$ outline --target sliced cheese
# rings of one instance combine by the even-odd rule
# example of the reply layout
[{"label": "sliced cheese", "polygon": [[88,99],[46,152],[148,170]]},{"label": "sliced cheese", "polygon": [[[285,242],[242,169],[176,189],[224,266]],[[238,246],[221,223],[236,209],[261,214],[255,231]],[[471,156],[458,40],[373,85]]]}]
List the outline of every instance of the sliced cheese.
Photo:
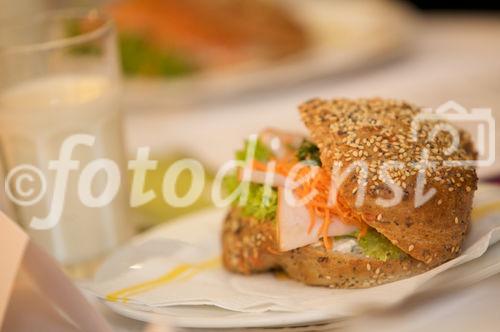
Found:
[{"label": "sliced cheese", "polygon": [[[287,251],[317,242],[321,238],[320,229],[323,222],[322,218],[317,218],[313,227],[309,233],[310,216],[307,207],[303,205],[296,206],[289,204],[285,198],[285,194],[283,188],[278,188],[278,204],[277,219],[276,223],[277,227],[277,236],[280,251]],[[328,236],[340,236],[350,234],[358,229],[357,227],[343,223],[338,217],[332,216],[328,231]]]}]

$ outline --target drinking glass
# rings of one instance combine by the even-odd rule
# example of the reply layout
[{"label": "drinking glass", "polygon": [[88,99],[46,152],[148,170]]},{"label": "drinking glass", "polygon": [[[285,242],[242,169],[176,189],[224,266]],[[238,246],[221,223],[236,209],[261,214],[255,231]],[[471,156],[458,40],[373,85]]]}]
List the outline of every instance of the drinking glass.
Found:
[{"label": "drinking glass", "polygon": [[[5,210],[9,203],[16,219],[22,224],[33,240],[41,245],[65,266],[70,267],[90,262],[103,255],[130,236],[132,229],[127,218],[129,214],[125,186],[125,176],[121,118],[119,102],[120,96],[120,76],[115,29],[111,20],[102,13],[94,9],[52,11],[29,17],[15,18],[0,24],[0,155],[8,202],[1,202]],[[98,194],[106,191],[109,184],[109,174],[96,163],[89,181],[81,181],[85,168],[102,159],[114,162],[120,172],[119,189],[107,205],[90,205],[81,199],[80,187],[87,186],[94,198],[106,200]],[[62,146],[72,135],[89,135],[95,138],[94,144],[77,144],[70,152],[71,159],[79,162],[79,168],[68,171],[63,200],[57,193],[58,171],[49,165],[59,158]],[[44,218],[58,206],[62,206],[62,212],[55,227],[33,227],[33,218]]]}]

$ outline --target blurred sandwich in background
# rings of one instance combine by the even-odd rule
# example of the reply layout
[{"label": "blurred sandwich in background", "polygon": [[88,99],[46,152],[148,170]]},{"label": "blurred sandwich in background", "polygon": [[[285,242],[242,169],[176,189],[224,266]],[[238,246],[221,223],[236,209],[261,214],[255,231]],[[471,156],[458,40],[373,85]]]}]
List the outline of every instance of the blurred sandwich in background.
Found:
[{"label": "blurred sandwich in background", "polygon": [[107,8],[115,20],[118,28],[124,70],[127,75],[138,75],[176,77],[207,70],[252,63],[271,62],[299,53],[307,48],[309,43],[306,31],[284,7],[275,2],[260,0],[124,0],[110,3]]}]

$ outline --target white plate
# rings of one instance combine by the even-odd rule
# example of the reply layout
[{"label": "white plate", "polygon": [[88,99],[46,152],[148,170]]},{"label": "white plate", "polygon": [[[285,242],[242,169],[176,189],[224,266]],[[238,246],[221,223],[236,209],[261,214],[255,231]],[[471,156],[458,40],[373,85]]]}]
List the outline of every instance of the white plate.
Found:
[{"label": "white plate", "polygon": [[366,65],[373,64],[400,54],[404,51],[414,28],[415,14],[407,7],[394,1],[381,1],[361,0],[355,1],[335,0],[280,0],[303,25],[312,37],[313,42],[311,47],[303,53],[277,63],[247,65],[222,71],[194,75],[190,77],[169,80],[131,79],[126,81],[124,98],[128,109],[134,110],[154,107],[169,106],[209,100],[236,94],[251,90],[262,90],[277,86],[284,86],[313,77],[336,74]]},{"label": "white plate", "polygon": [[[177,326],[191,328],[228,328],[251,327],[267,327],[300,325],[325,322],[331,318],[327,311],[323,312],[317,310],[291,313],[287,312],[243,313],[230,311],[219,308],[206,306],[189,306],[171,307],[163,309],[161,313],[150,312],[148,308],[136,305],[117,303],[105,302],[111,309],[117,313],[130,318],[146,322],[173,323]],[[167,223],[134,239],[135,244],[143,243],[150,240],[160,238],[183,239],[184,242],[195,244],[199,243],[200,239],[205,239],[207,232],[219,234],[221,222],[226,212],[225,210],[210,210],[193,214],[173,222]],[[95,279],[106,279],[112,276],[116,271],[115,267],[105,263],[96,274]]]},{"label": "white plate", "polygon": [[[264,314],[260,313],[241,313],[233,312],[213,307],[187,307],[169,308],[170,313],[158,313],[148,312],[132,306],[115,303],[108,303],[108,305],[113,311],[126,317],[146,322],[164,323],[186,328],[235,328],[278,327],[295,326],[314,325],[328,322],[331,323],[327,312],[309,311],[293,313],[268,312]],[[336,320],[340,323],[343,320]]]},{"label": "white plate", "polygon": [[[232,311],[210,306],[172,306],[156,307],[127,303],[105,302],[111,309],[117,313],[130,318],[147,322],[167,322],[181,327],[198,328],[221,328],[266,327],[308,325],[334,321],[340,324],[342,320],[354,313],[348,310],[341,314],[331,303],[327,306],[315,306],[313,310],[293,312],[284,312],[268,311],[257,313],[245,313]],[[195,245],[207,240],[207,234],[213,234],[218,238],[226,210],[206,210],[160,226],[134,239],[133,246],[128,246],[123,250],[119,250],[104,263],[96,275],[96,280],[104,280],[111,279],[139,255],[145,255],[132,249],[137,245],[155,242],[154,239],[169,239],[180,240]],[[486,254],[467,263],[447,270],[416,289],[410,287],[413,280],[419,279],[423,275],[397,282],[408,288],[413,289],[412,293],[439,289],[443,291],[450,288],[461,288],[484,279],[500,271],[500,266],[498,262],[500,255],[500,243],[490,248]],[[483,187],[483,198],[494,198],[498,191],[496,187]],[[378,296],[387,291],[384,287],[397,284],[394,283],[370,289]],[[474,237],[483,237],[479,227],[469,235],[469,240],[474,241],[470,237],[474,232]],[[394,305],[392,299],[398,299],[399,294],[394,294],[386,305]],[[483,223],[485,229],[492,227]],[[449,265],[451,261],[436,269]],[[479,204],[486,204],[481,200]],[[485,247],[483,242],[480,247]],[[384,296],[384,302],[388,299]],[[499,237],[496,233],[495,239]]]}]

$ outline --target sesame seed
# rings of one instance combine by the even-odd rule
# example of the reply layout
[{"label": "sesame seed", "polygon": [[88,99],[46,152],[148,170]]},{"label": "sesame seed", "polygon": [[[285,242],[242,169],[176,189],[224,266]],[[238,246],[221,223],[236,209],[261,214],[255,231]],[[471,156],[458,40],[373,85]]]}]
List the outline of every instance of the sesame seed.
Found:
[{"label": "sesame seed", "polygon": [[437,205],[441,205],[442,204],[442,200],[440,198],[437,203]]},{"label": "sesame seed", "polygon": [[457,218],[456,216],[454,220],[456,225],[457,223],[458,225],[459,221],[458,216]]},{"label": "sesame seed", "polygon": [[378,214],[376,219],[379,221],[383,220],[382,219],[382,214]]},{"label": "sesame seed", "polygon": [[366,267],[369,272],[371,270],[371,266],[368,262],[366,266]]},{"label": "sesame seed", "polygon": [[408,251],[410,252],[414,249],[414,245],[413,244],[408,247]]},{"label": "sesame seed", "polygon": [[[333,135],[323,135],[315,140],[321,151],[328,146],[329,158],[341,161],[351,161],[353,157],[370,161],[375,168],[379,168],[386,160],[398,160],[406,162],[406,169],[394,173],[393,179],[402,186],[412,186],[408,181],[408,177],[415,175],[417,169],[413,162],[421,160],[423,148],[433,153],[429,157],[434,167],[425,171],[426,176],[439,182],[453,184],[446,189],[451,192],[458,188],[460,183],[465,183],[466,178],[476,178],[473,168],[461,167],[459,172],[451,176],[444,175],[443,160],[452,161],[470,159],[474,156],[461,147],[448,156],[444,152],[451,143],[451,138],[438,136],[436,140],[428,143],[426,139],[436,125],[431,121],[421,124],[418,134],[419,139],[415,141],[411,132],[411,126],[415,116],[420,113],[420,108],[405,102],[377,98],[352,100],[343,98],[329,100],[313,99],[300,106],[301,117],[313,134],[323,132],[317,128],[329,130]],[[462,185],[468,193],[474,188],[468,182],[468,186]],[[379,178],[370,178],[371,184],[379,182]],[[463,138],[467,140],[460,146],[467,146],[471,138]],[[346,137],[338,137],[340,132]],[[345,144],[352,148],[346,149]],[[444,122],[439,119],[438,123]]]}]

